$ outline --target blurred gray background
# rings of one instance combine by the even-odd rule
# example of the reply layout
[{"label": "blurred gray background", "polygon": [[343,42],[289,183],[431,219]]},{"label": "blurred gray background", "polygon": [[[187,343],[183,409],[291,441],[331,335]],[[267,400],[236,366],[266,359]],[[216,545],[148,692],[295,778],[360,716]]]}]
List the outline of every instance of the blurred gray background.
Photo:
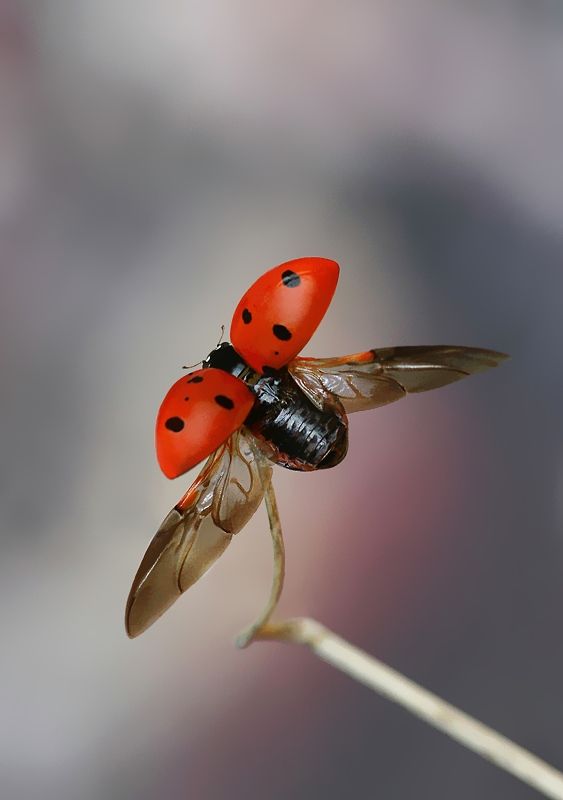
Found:
[{"label": "blurred gray background", "polygon": [[238,653],[232,639],[260,608],[269,590],[270,561],[266,514],[261,510],[209,575],[142,637],[130,642],[123,631],[123,608],[132,578],[150,537],[193,476],[169,483],[158,471],[153,452],[153,416],[182,364],[192,364],[212,350],[242,293],[267,268],[295,256],[323,255],[341,262],[341,279],[333,303],[306,354],[337,355],[384,345],[446,343],[491,347],[511,353],[512,360],[494,372],[351,419],[351,448],[344,464],[325,473],[302,475],[277,469],[275,479],[287,542],[288,573],[281,614],[309,614],[549,761],[563,768],[563,364],[563,11],[560,2],[417,0],[273,3],[170,0],[3,0],[0,4],[0,346],[2,421],[0,607],[2,615],[0,793],[5,800],[302,799],[379,798],[533,799],[534,792],[299,649],[266,643]]}]

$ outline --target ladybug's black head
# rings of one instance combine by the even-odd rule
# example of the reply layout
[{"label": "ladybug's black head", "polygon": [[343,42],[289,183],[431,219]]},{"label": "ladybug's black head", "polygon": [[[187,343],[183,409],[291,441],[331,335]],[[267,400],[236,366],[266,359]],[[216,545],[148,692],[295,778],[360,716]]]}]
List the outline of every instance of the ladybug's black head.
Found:
[{"label": "ladybug's black head", "polygon": [[236,377],[240,376],[243,372],[248,371],[248,366],[239,355],[231,344],[227,342],[223,342],[214,349],[202,363],[202,368],[207,368],[211,367],[220,369]]}]

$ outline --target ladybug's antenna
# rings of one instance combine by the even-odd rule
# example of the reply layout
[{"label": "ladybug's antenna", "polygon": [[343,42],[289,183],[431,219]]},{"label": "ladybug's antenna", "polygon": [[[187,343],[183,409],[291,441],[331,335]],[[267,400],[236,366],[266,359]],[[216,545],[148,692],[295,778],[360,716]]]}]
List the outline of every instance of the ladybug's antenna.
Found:
[{"label": "ladybug's antenna", "polygon": [[182,369],[189,370],[187,369],[192,369],[200,364],[204,363],[201,361],[198,362],[189,366],[182,366]]},{"label": "ladybug's antenna", "polygon": [[[217,343],[216,347],[217,349],[220,345],[222,340],[225,332],[225,326],[221,324],[221,334],[218,342]],[[202,364],[207,363],[208,359],[207,358],[205,362],[201,361],[200,361],[195,364],[188,366],[182,366],[182,369],[192,369],[200,364]]]}]

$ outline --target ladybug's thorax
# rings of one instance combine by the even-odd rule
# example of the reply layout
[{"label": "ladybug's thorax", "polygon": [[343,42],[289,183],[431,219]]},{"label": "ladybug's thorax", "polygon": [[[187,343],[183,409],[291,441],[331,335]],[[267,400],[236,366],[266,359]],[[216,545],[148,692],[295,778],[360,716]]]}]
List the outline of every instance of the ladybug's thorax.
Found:
[{"label": "ladybug's thorax", "polygon": [[227,342],[223,342],[214,349],[203,362],[202,366],[204,369],[210,367],[220,369],[247,382],[252,382],[252,377],[259,378],[236,351],[232,345]]}]

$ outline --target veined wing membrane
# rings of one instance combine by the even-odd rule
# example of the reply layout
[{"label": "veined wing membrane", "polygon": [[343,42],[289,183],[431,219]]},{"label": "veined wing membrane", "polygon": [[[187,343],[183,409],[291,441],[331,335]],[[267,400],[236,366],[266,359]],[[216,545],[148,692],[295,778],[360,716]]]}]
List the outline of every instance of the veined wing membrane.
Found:
[{"label": "veined wing membrane", "polygon": [[[205,573],[225,550],[232,538],[248,521],[257,509],[263,497],[265,487],[256,462],[264,458],[250,435],[241,427],[207,460],[195,482],[162,523],[147,550],[134,579],[126,607],[126,628],[129,636],[134,637],[146,630],[173,602]],[[271,468],[263,464],[262,472],[270,478]]]},{"label": "veined wing membrane", "polygon": [[478,372],[498,366],[507,356],[496,351],[459,346],[405,346],[373,350],[337,358],[320,359],[298,358],[289,364],[290,373],[299,386],[319,408],[323,408],[328,396],[337,396],[348,413],[375,408],[395,401],[409,393],[425,391],[443,386]]}]

